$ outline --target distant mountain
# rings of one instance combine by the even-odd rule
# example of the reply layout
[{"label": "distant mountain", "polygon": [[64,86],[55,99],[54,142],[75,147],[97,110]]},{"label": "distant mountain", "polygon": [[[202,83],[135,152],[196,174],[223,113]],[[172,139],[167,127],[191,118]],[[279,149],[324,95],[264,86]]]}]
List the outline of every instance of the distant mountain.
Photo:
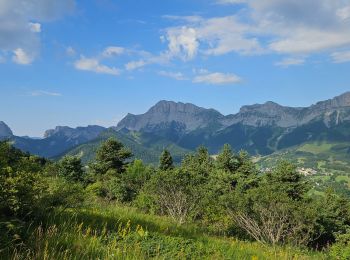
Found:
[{"label": "distant mountain", "polygon": [[192,151],[183,148],[164,138],[157,136],[153,136],[152,134],[130,131],[117,131],[111,128],[101,133],[99,137],[87,143],[78,146],[73,148],[68,152],[56,157],[58,159],[65,155],[71,155],[80,157],[84,163],[92,161],[95,157],[96,151],[102,142],[109,138],[115,138],[122,142],[125,146],[131,150],[135,158],[141,159],[147,163],[158,164],[159,156],[166,147],[171,153],[175,162],[180,162],[185,154],[189,153]]},{"label": "distant mountain", "polygon": [[[169,101],[161,101],[144,114],[140,115],[128,115],[116,126],[117,131],[123,129],[145,133],[151,133],[156,136],[169,139],[181,147],[192,150],[202,144],[208,147],[212,153],[216,153],[224,143],[229,143],[236,149],[244,149],[254,154],[261,154],[266,155],[283,148],[313,139],[324,138],[334,139],[337,129],[347,128],[346,122],[350,121],[350,91],[332,99],[320,102],[309,107],[286,107],[270,101],[263,104],[258,104],[247,106],[243,106],[237,114],[225,116],[214,110],[201,108],[191,104],[177,103]],[[347,141],[347,137],[338,134],[341,138]]]},{"label": "distant mountain", "polygon": [[2,121],[0,121],[0,139],[5,139],[13,136],[13,134],[10,128]]},{"label": "distant mountain", "polygon": [[168,101],[160,101],[143,114],[139,115],[129,114],[114,127],[107,129],[99,126],[77,127],[79,128],[61,127],[46,131],[43,139],[37,140],[13,136],[11,131],[4,123],[0,125],[0,134],[10,136],[18,148],[43,156],[56,158],[67,153],[81,156],[86,162],[92,159],[99,143],[111,136],[118,138],[134,151],[135,156],[149,162],[157,162],[159,155],[164,148],[172,149],[177,161],[181,161],[181,156],[186,152],[192,151],[201,145],[205,145],[212,154],[216,154],[225,143],[229,143],[236,150],[244,149],[254,155],[269,155],[273,153],[310,142],[345,143],[350,143],[350,91],[335,98],[319,102],[309,107],[286,107],[270,101],[262,104],[243,106],[238,113],[225,116],[213,109],[203,108],[187,103]]},{"label": "distant mountain", "polygon": [[63,153],[71,149],[71,148],[90,141],[96,139],[106,128],[99,126],[92,126],[73,128],[68,127],[64,126],[59,126],[54,129],[46,131],[43,139],[29,139],[31,138],[13,136],[11,139],[16,147],[24,151],[41,156],[51,158]]},{"label": "distant mountain", "polygon": [[97,138],[102,131],[106,130],[106,128],[100,126],[94,125],[90,125],[86,127],[69,128],[71,127],[63,126],[58,126],[54,129],[47,130],[44,134],[44,138],[64,138],[68,140],[66,141],[73,141],[77,143],[85,142],[93,139]]},{"label": "distant mountain", "polygon": [[124,119],[119,122],[116,128],[118,130],[125,128],[133,131],[152,132],[169,127],[178,127],[177,131],[189,132],[199,128],[203,128],[208,126],[211,124],[217,124],[224,116],[214,109],[206,109],[187,103],[168,101],[162,100],[148,110],[145,114],[137,115],[128,114]]},{"label": "distant mountain", "polygon": [[326,122],[330,122],[335,115],[338,121],[350,120],[349,107],[350,109],[350,92],[326,101],[322,101],[309,107],[286,107],[270,101],[263,104],[259,104],[243,106],[237,114],[224,116],[216,110],[198,107],[192,104],[177,103],[170,101],[160,101],[143,115],[135,115],[129,114],[117,125],[116,129],[119,130],[123,128],[133,131],[152,132],[176,126],[181,132],[189,132],[210,126],[214,126],[223,128],[237,124],[256,127],[267,126],[274,126],[286,128],[291,127],[296,127],[302,125],[307,124],[313,120],[321,118]]},{"label": "distant mountain", "polygon": [[337,119],[337,123],[346,120],[350,120],[350,115],[349,111],[350,105],[350,92],[347,93],[326,101],[322,101],[309,107],[299,108],[288,107],[282,106],[271,101],[264,104],[259,104],[248,106],[243,106],[237,114],[226,116],[223,124],[228,126],[239,123],[246,125],[258,127],[267,125],[272,127],[272,125],[285,128],[292,127],[297,127],[301,125],[307,124],[316,119],[321,119],[326,123],[332,120],[335,116]]}]

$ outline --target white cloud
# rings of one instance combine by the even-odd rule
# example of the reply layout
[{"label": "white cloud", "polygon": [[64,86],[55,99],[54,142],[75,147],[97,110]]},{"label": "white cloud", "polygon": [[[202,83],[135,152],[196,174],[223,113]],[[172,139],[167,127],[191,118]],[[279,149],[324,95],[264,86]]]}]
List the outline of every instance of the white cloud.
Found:
[{"label": "white cloud", "polygon": [[303,29],[295,30],[293,35],[282,36],[281,38],[277,40],[272,42],[269,46],[270,49],[276,52],[283,53],[298,54],[306,54],[324,51],[350,44],[350,34],[343,34],[338,32],[328,31],[324,31],[320,29],[307,29]]},{"label": "white cloud", "polygon": [[168,47],[169,51],[173,56],[182,58],[184,60],[188,60],[193,58],[199,52],[199,48],[202,46],[201,52],[207,55],[222,55],[231,52],[237,52],[241,54],[253,54],[260,53],[263,51],[257,38],[249,35],[252,28],[251,26],[240,22],[238,20],[235,16],[228,16],[226,17],[222,17],[206,19],[197,19],[185,26],[179,27],[171,27],[166,30],[166,35],[161,39],[165,39],[169,42]]},{"label": "white cloud", "polygon": [[[40,49],[40,42],[41,22],[48,22],[59,18],[63,15],[70,12],[74,9],[75,0],[24,0],[0,0],[0,50],[7,52],[12,52],[19,49],[23,50],[27,55],[31,57],[31,62],[34,60]],[[29,64],[27,63],[17,62],[20,64]],[[16,57],[15,61],[19,61]]]},{"label": "white cloud", "polygon": [[37,91],[33,91],[29,93],[29,95],[34,97],[39,96],[54,96],[58,97],[63,95],[61,93],[53,92],[46,91],[42,90],[35,90]]},{"label": "white cloud", "polygon": [[105,49],[102,54],[103,56],[108,58],[113,56],[117,56],[125,53],[125,48],[116,46],[110,46],[106,48]]},{"label": "white cloud", "polygon": [[21,48],[18,48],[13,51],[13,55],[12,59],[15,63],[23,65],[28,65],[32,63],[34,59],[31,55],[27,53]]},{"label": "white cloud", "polygon": [[199,44],[197,40],[197,34],[196,29],[185,26],[181,27],[168,28],[166,38],[168,42],[169,53],[173,56],[182,58],[184,60],[188,60],[192,59],[196,55]]},{"label": "white cloud", "polygon": [[188,80],[188,79],[183,73],[179,72],[173,72],[163,71],[159,71],[158,74],[162,76],[171,78],[182,81],[183,80]]},{"label": "white cloud", "polygon": [[12,59],[18,64],[27,64],[32,62],[38,54],[40,49],[40,41],[41,23],[51,21],[61,17],[63,15],[70,12],[74,9],[74,0],[25,0],[0,0],[0,50],[7,52],[15,52],[22,51]]},{"label": "white cloud", "polygon": [[167,51],[168,52],[163,52],[158,55],[153,55],[147,52],[142,51],[134,52],[137,55],[142,57],[141,59],[133,61],[131,61],[125,64],[125,69],[131,71],[137,69],[139,69],[147,65],[156,64],[161,65],[168,64],[171,59],[174,56]]},{"label": "white cloud", "polygon": [[343,8],[338,9],[336,13],[338,16],[339,17],[343,20],[347,20],[350,19],[350,5],[348,6],[347,6]]},{"label": "white cloud", "polygon": [[83,56],[81,56],[81,58],[75,62],[75,68],[79,70],[90,71],[101,74],[105,74],[116,75],[114,76],[120,75],[121,71],[117,68],[113,67],[109,67],[105,65],[102,64],[101,65],[99,60],[94,58],[87,58]]},{"label": "white cloud", "polygon": [[298,65],[303,65],[305,63],[305,59],[303,58],[286,58],[280,61],[275,63],[276,66],[285,67],[293,66]]},{"label": "white cloud", "polygon": [[30,21],[29,25],[29,29],[30,27],[31,32],[38,33],[42,32],[41,31],[41,24],[39,23],[31,23]]},{"label": "white cloud", "polygon": [[125,66],[126,70],[130,70],[129,71],[141,68],[142,67],[143,67],[148,64],[146,61],[142,60],[137,60],[139,61],[132,61],[128,62]]},{"label": "white cloud", "polygon": [[311,0],[304,1],[286,0],[215,0],[219,4],[229,4],[246,3],[245,7],[232,16],[204,18],[196,16],[170,17],[177,20],[182,26],[171,27],[166,29],[166,33],[161,39],[169,41],[169,52],[186,60],[192,58],[197,54],[216,55],[221,55],[233,52],[245,55],[252,55],[268,53],[280,53],[294,55],[310,55],[314,53],[331,53],[339,48],[350,47],[350,5],[348,0]]},{"label": "white cloud", "polygon": [[341,63],[350,62],[350,51],[344,51],[340,52],[335,52],[331,54],[332,59],[334,63]]},{"label": "white cloud", "polygon": [[232,84],[240,83],[242,81],[241,78],[234,74],[228,74],[217,72],[213,73],[210,73],[198,75],[194,77],[193,82],[194,83],[200,83],[217,85]]}]

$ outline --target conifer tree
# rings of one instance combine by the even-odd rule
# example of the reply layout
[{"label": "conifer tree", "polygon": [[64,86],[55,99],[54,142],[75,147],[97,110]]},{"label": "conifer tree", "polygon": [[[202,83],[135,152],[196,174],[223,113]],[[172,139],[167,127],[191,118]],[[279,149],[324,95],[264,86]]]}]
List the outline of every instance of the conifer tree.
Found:
[{"label": "conifer tree", "polygon": [[159,169],[162,170],[167,170],[172,169],[174,168],[173,164],[173,160],[171,155],[169,151],[165,149],[162,153],[160,157]]}]

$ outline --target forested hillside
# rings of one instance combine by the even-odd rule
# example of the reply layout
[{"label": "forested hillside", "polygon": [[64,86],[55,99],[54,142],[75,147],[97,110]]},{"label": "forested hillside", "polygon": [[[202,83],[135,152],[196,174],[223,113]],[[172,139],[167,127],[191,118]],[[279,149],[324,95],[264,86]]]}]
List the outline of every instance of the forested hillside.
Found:
[{"label": "forested hillside", "polygon": [[350,252],[349,244],[350,202],[344,196],[329,189],[317,194],[312,191],[312,186],[303,175],[299,174],[294,165],[286,161],[281,161],[262,173],[247,152],[234,153],[228,145],[224,145],[214,160],[205,147],[199,147],[195,153],[185,155],[180,165],[175,166],[170,151],[163,151],[156,166],[147,165],[140,160],[132,160],[132,152],[115,138],[110,138],[98,146],[95,159],[84,168],[79,157],[67,156],[56,163],[24,153],[14,148],[7,142],[0,142],[0,199],[1,236],[0,245],[0,258],[11,259],[116,259],[123,258],[134,259],[163,258],[182,259],[268,259],[348,259]]}]

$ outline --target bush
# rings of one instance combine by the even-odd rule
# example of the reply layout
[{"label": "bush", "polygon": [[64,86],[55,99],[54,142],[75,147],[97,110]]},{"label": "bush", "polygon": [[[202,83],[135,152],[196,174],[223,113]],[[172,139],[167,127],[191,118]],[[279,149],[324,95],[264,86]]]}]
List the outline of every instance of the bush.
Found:
[{"label": "bush", "polygon": [[336,239],[336,243],[331,246],[330,251],[330,256],[335,259],[344,260],[350,259],[350,230],[348,230],[347,233],[340,235],[338,235]]}]

